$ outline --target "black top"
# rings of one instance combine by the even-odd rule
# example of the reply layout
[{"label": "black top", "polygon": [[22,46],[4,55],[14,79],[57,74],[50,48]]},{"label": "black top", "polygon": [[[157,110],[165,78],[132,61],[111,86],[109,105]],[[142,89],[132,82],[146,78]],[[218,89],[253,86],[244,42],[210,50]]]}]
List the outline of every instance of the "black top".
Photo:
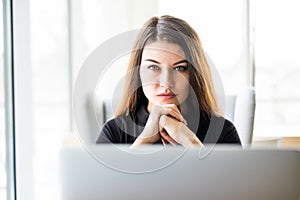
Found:
[{"label": "black top", "polygon": [[[195,133],[201,142],[205,144],[212,143],[224,143],[241,144],[237,131],[233,124],[228,120],[222,117],[218,117],[214,116],[213,117],[197,116],[196,117],[195,112],[189,112],[189,114],[182,115],[188,123],[188,127]],[[96,143],[125,143],[132,144],[135,140],[143,130],[149,116],[149,113],[144,106],[137,111],[136,115],[136,119],[132,119],[128,114],[127,116],[123,115],[116,118],[112,119],[105,123],[102,129],[100,134],[97,139]],[[163,143],[159,139],[157,143]]]}]

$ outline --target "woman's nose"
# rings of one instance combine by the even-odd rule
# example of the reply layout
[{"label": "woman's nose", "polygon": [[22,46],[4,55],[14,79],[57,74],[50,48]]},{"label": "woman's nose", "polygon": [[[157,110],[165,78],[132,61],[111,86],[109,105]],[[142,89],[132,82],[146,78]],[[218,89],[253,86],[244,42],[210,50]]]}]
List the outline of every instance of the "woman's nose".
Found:
[{"label": "woman's nose", "polygon": [[174,86],[173,78],[172,77],[172,72],[168,69],[162,70],[162,73],[160,75],[160,86],[167,88],[173,88]]}]

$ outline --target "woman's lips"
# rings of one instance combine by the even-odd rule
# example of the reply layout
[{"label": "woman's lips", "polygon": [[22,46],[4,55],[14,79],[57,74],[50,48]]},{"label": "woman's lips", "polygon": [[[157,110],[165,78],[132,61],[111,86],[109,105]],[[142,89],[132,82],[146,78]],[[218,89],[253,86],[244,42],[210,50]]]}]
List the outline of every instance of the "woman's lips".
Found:
[{"label": "woman's lips", "polygon": [[176,97],[177,96],[173,93],[161,93],[157,95],[159,97],[163,99],[171,99]]}]

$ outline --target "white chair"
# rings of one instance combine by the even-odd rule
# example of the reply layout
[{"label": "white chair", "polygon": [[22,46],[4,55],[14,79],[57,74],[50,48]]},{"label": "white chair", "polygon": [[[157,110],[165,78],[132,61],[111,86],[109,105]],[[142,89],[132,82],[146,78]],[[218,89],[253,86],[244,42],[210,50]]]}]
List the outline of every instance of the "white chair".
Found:
[{"label": "white chair", "polygon": [[225,117],[231,121],[235,126],[237,130],[243,146],[247,146],[251,145],[252,141],[255,110],[255,92],[254,88],[248,88],[248,89],[236,95],[227,95],[225,98]]}]

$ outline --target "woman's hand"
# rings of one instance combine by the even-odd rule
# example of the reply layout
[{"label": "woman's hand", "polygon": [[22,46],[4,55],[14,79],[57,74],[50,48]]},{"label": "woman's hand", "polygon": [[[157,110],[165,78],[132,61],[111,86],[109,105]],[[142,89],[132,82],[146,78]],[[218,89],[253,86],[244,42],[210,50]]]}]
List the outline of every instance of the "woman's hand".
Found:
[{"label": "woman's hand", "polygon": [[[140,135],[135,141],[132,145],[131,147],[135,147],[144,144],[152,144],[156,142],[160,139],[162,138],[163,143],[165,144],[170,143],[174,145],[176,144],[176,143],[172,137],[168,137],[164,132],[164,130],[159,128],[159,123],[161,116],[165,116],[167,115],[179,122],[186,123],[179,110],[175,104],[166,104],[162,105],[153,105],[151,109],[150,114],[144,129]],[[164,135],[166,136],[161,136]]]},{"label": "woman's hand", "polygon": [[159,126],[162,134],[161,134],[163,138],[171,137],[175,142],[184,146],[185,147],[189,147],[190,145],[203,146],[201,142],[197,137],[185,124],[178,120],[166,115],[162,115],[160,118],[159,122]]}]

